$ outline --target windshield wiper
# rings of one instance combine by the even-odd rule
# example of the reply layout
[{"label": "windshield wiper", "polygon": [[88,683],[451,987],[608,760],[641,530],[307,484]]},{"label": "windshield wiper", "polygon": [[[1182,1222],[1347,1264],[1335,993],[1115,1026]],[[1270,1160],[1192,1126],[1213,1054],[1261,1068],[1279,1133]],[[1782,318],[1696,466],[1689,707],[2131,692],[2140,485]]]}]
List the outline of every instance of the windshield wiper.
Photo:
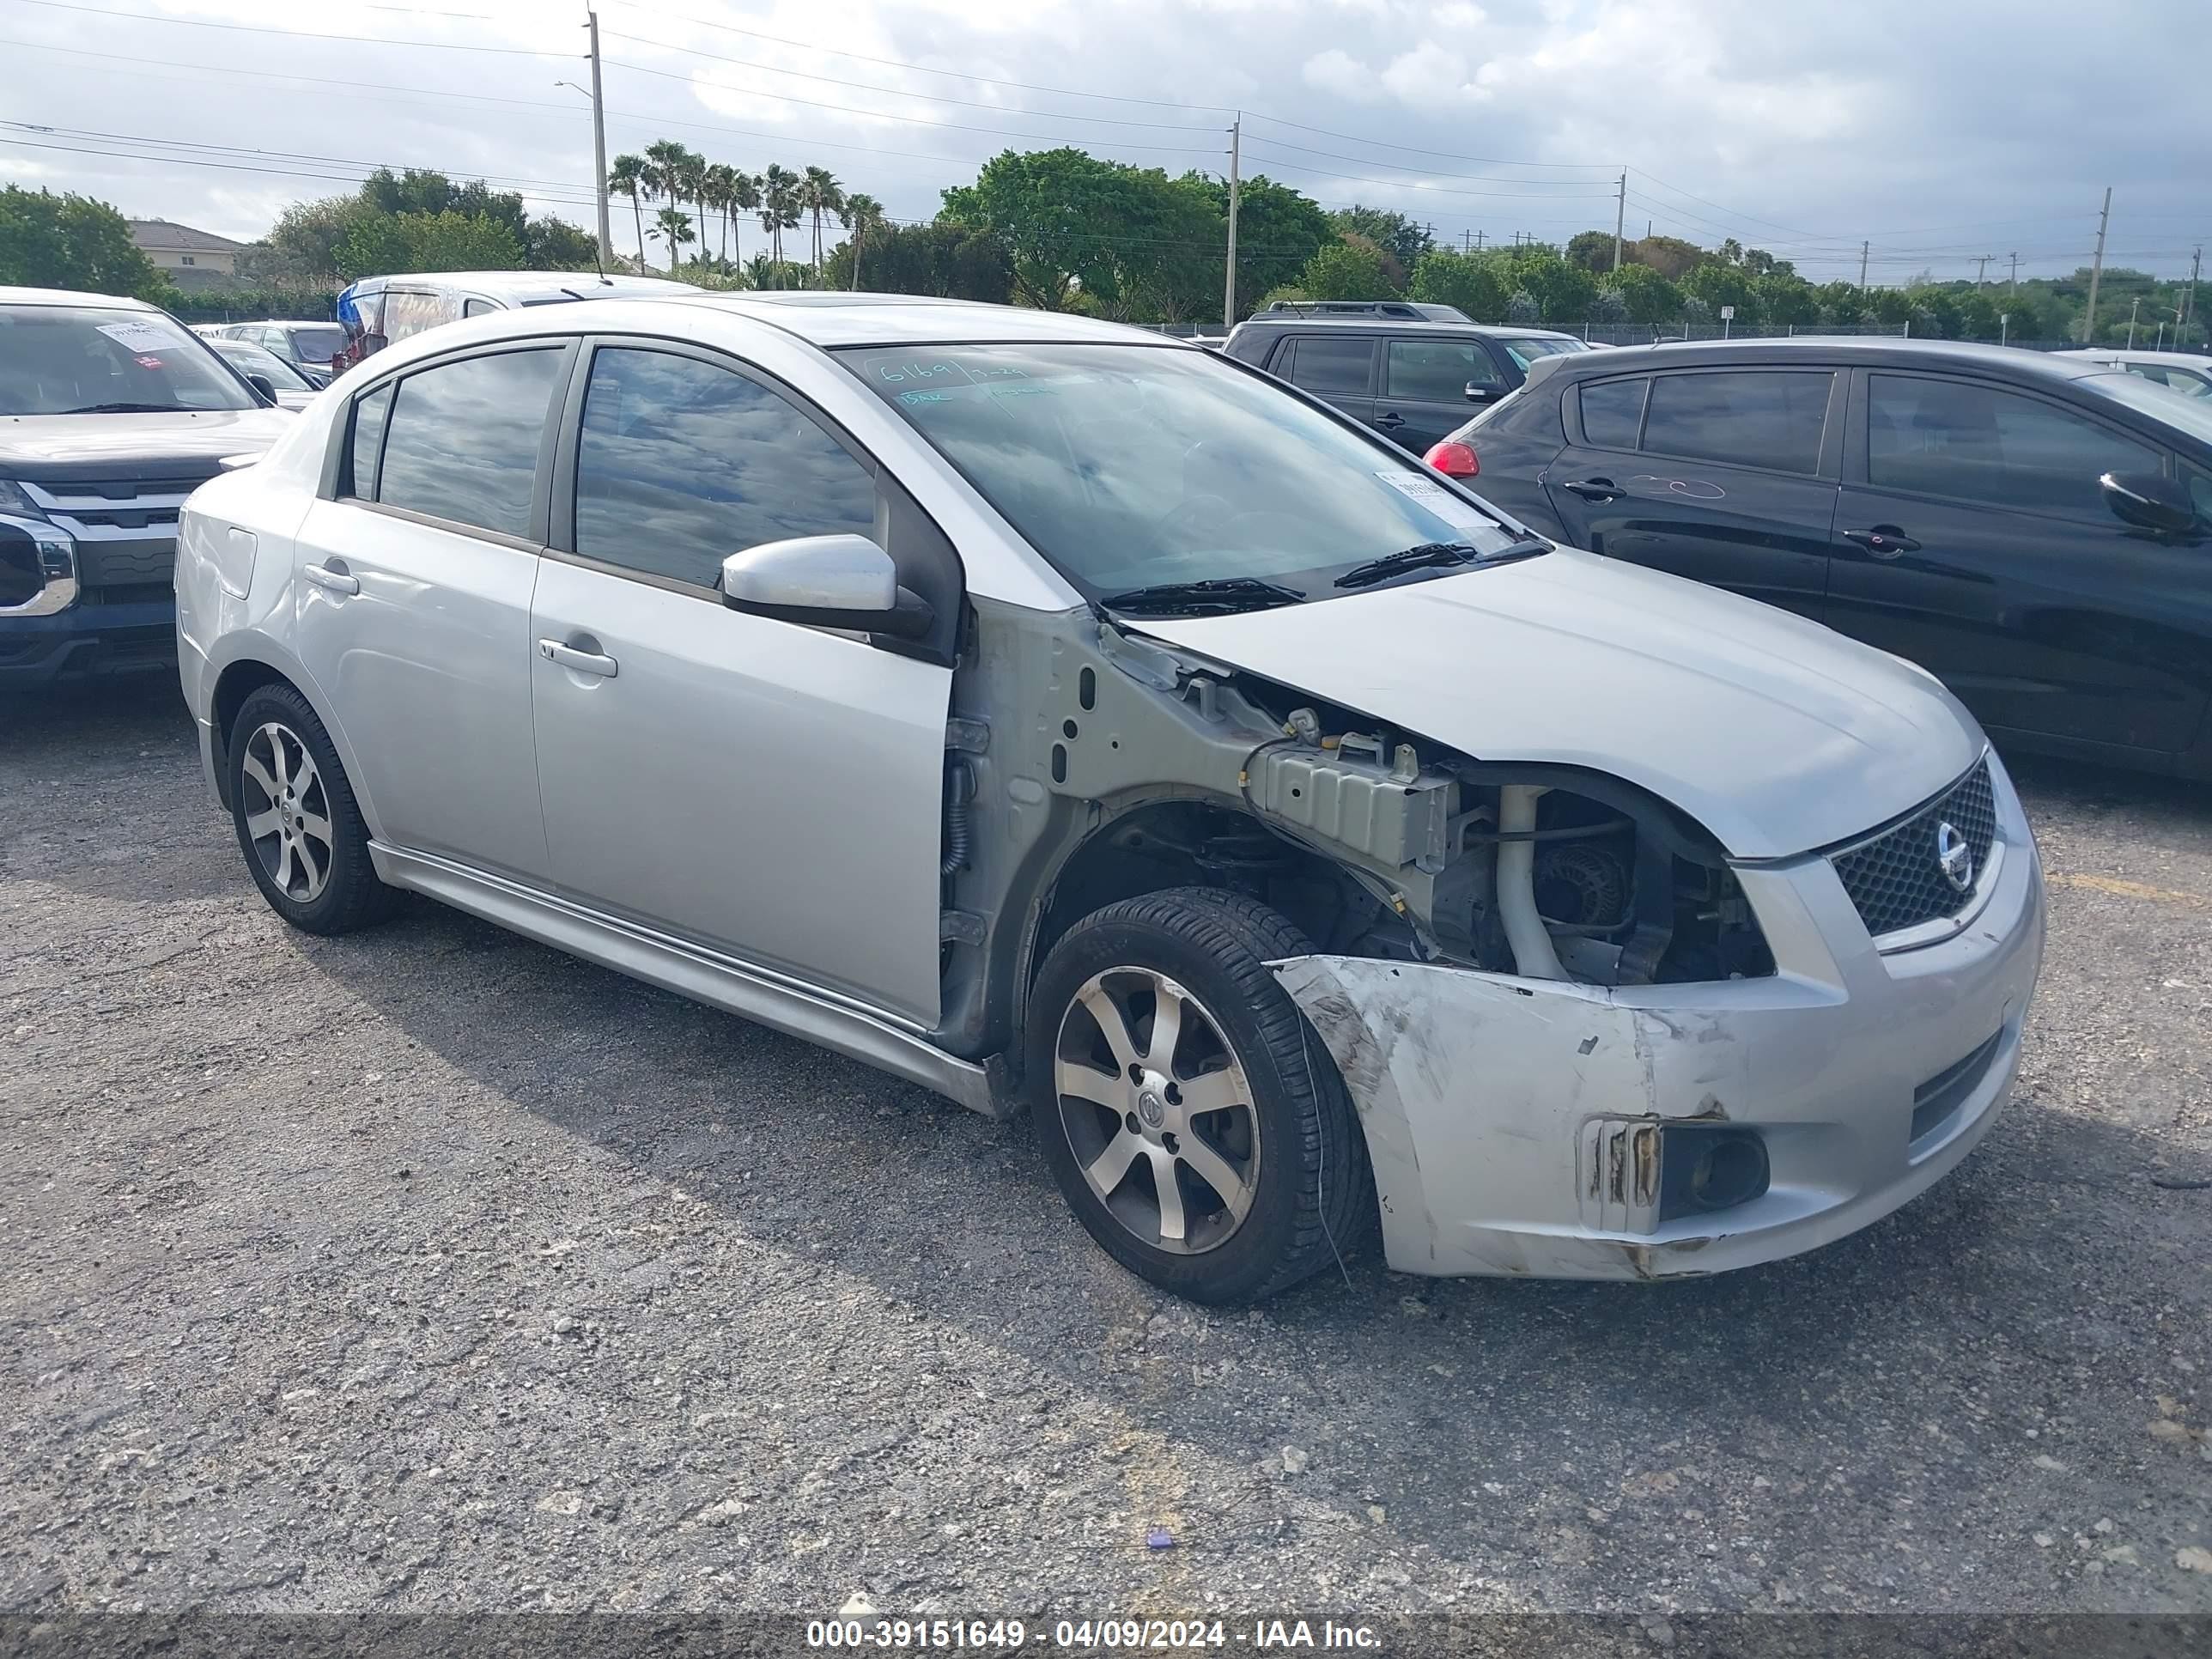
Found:
[{"label": "windshield wiper", "polygon": [[136,402],[111,402],[70,409],[56,412],[66,415],[96,413],[181,412],[195,412],[185,406],[173,404],[160,404]]},{"label": "windshield wiper", "polygon": [[1099,603],[1109,608],[1158,614],[1225,614],[1299,602],[1306,597],[1302,591],[1257,578],[1230,577],[1149,585],[1103,596]]},{"label": "windshield wiper", "polygon": [[1334,579],[1334,585],[1340,588],[1369,586],[1407,571],[1428,568],[1493,562],[1549,551],[1552,544],[1533,537],[1522,538],[1487,552],[1462,543],[1428,542],[1358,565]]}]

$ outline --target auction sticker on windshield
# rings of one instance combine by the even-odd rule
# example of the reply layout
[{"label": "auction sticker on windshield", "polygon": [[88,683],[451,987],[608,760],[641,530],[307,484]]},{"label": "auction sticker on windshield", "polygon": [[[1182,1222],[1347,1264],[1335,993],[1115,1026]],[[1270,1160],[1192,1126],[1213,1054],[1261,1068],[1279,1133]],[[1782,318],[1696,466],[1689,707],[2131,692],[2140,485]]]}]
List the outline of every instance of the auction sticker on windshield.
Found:
[{"label": "auction sticker on windshield", "polygon": [[1375,477],[1457,528],[1495,527],[1480,510],[1436,480],[1409,472],[1378,471]]},{"label": "auction sticker on windshield", "polygon": [[98,331],[134,353],[156,350],[175,345],[177,341],[173,334],[156,325],[138,320],[127,320],[97,325]]}]

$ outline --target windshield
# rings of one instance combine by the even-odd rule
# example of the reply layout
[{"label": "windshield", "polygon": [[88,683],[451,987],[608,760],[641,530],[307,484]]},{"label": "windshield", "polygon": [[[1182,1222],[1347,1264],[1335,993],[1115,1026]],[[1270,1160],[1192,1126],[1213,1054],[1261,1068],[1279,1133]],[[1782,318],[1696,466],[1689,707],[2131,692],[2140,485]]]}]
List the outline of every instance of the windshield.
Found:
[{"label": "windshield", "polygon": [[218,353],[244,373],[265,376],[277,390],[313,390],[292,367],[257,344],[234,339],[222,339],[212,343]]},{"label": "windshield", "polygon": [[210,346],[167,315],[155,312],[95,307],[34,305],[0,307],[0,416],[47,416],[101,412],[229,410],[259,407],[252,392],[214,357]]},{"label": "windshield", "polygon": [[1550,356],[1569,354],[1588,350],[1589,347],[1583,340],[1571,337],[1525,337],[1507,338],[1498,341],[1524,372],[1535,359]]},{"label": "windshield", "polygon": [[325,364],[345,346],[345,333],[340,326],[333,325],[291,329],[287,333],[295,361],[318,366]]},{"label": "windshield", "polygon": [[994,344],[849,349],[840,353],[847,365],[938,448],[1023,535],[1090,598],[1170,583],[1256,580],[1322,594],[1346,569],[1424,544],[1458,544],[1476,556],[1504,551],[1518,538],[1410,457],[1373,443],[1298,397],[1210,353],[1172,346]]},{"label": "windshield", "polygon": [[2078,383],[2086,389],[2153,416],[2196,439],[2199,443],[2212,447],[2212,400],[2193,397],[2124,371],[2087,376]]}]

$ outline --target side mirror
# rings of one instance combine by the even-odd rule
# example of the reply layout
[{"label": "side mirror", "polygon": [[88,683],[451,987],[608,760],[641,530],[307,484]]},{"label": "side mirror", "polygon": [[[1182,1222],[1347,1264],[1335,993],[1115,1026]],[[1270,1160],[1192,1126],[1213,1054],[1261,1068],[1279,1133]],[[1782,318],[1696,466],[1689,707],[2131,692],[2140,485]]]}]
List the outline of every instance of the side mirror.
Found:
[{"label": "side mirror", "polygon": [[245,378],[267,404],[273,406],[278,404],[274,384],[267,376],[258,374],[248,374]]},{"label": "side mirror", "polygon": [[1470,381],[1464,386],[1464,396],[1466,400],[1471,403],[1482,403],[1489,401],[1492,395],[1493,388],[1482,383]]},{"label": "side mirror", "polygon": [[927,635],[935,617],[927,602],[897,584],[896,566],[889,555],[873,542],[854,533],[785,539],[758,544],[726,557],[720,570],[724,603],[732,609],[797,623],[915,638]]},{"label": "side mirror", "polygon": [[2099,480],[2107,507],[2124,522],[2157,532],[2178,534],[2201,528],[2201,520],[2187,489],[2177,481],[2159,474],[2135,473],[2123,475],[2106,472]]}]

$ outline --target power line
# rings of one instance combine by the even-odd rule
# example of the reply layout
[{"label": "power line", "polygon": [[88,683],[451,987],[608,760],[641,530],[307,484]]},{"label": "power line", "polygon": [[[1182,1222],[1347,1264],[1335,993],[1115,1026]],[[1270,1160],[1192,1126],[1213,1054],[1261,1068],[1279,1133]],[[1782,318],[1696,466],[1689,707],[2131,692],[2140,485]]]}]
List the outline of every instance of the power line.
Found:
[{"label": "power line", "polygon": [[343,43],[368,44],[409,48],[466,52],[499,55],[562,58],[580,58],[580,53],[448,42],[396,40],[283,28],[273,26],[239,24],[173,17],[146,13],[118,12],[78,3],[74,0],[20,0],[18,3],[134,22],[153,22],[236,33],[283,36]]},{"label": "power line", "polygon": [[1561,201],[1577,199],[1611,199],[1611,191],[1593,192],[1583,196],[1567,195],[1534,196],[1523,192],[1464,190],[1407,180],[1389,180],[1334,173],[1277,157],[1259,156],[1255,158],[1291,171],[1306,173],[1313,175],[1370,185],[1382,189],[1410,189],[1457,196],[1520,200]]}]

